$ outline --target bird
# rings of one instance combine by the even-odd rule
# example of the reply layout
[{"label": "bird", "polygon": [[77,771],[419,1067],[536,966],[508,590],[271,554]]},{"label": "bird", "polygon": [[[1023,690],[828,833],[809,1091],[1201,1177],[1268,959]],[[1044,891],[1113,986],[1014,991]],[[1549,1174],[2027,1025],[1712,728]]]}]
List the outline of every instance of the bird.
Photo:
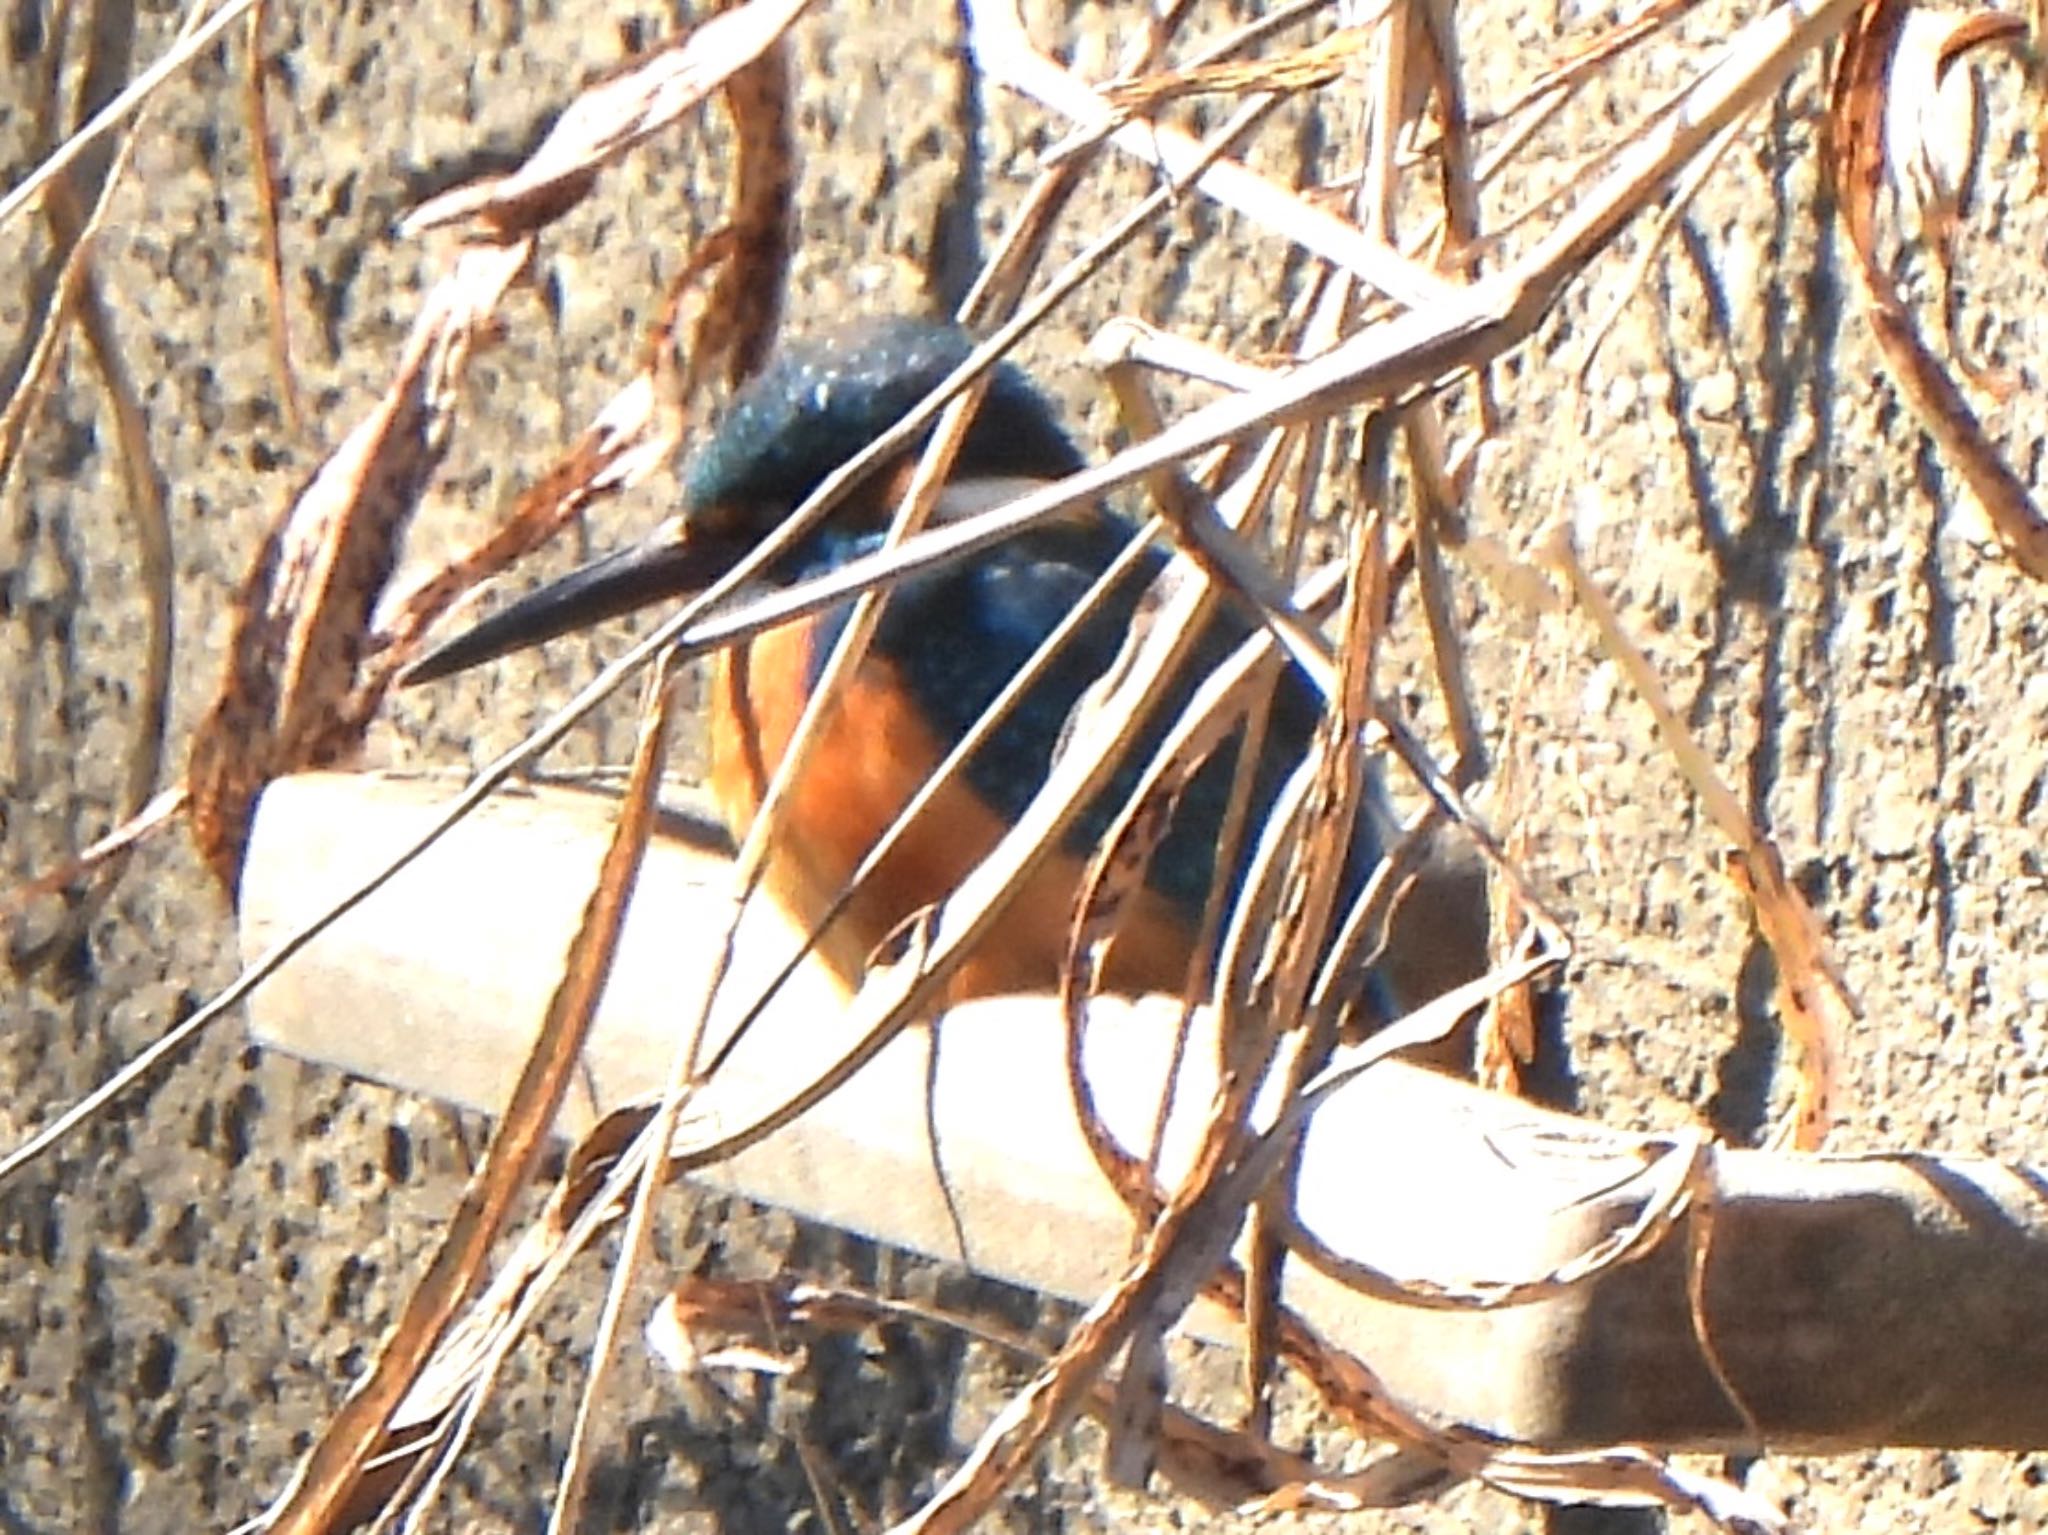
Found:
[{"label": "bird", "polygon": [[[903,580],[886,600],[869,649],[796,781],[762,878],[772,898],[807,931],[823,921],[858,866],[945,756],[1134,538],[1137,525],[1108,505],[1087,505],[1068,517],[1029,528],[970,561]],[[776,530],[820,483],[907,414],[975,350],[970,333],[949,320],[893,314],[847,321],[784,343],[734,395],[717,427],[680,467],[680,510],[646,540],[573,571],[427,652],[403,676],[407,685],[430,682],[635,609],[703,590]],[[914,916],[947,899],[1042,787],[1078,706],[1116,661],[1167,555],[1150,548],[822,933],[818,950],[849,989]],[[1250,614],[1230,613],[1210,625],[1106,785],[949,984],[947,1000],[1053,989],[1066,961],[1078,892],[1089,860],[1172,720],[1197,685],[1251,629]],[[710,786],[721,817],[736,840],[750,825],[849,612],[843,605],[722,651],[710,688]],[[1095,981],[1107,993],[1181,992],[1191,971],[1234,772],[1235,742],[1217,753],[1186,786]],[[1020,368],[1005,360],[992,370],[985,396],[962,441],[935,515],[956,515],[1081,470],[1085,461],[1046,397]],[[1437,986],[1483,969],[1483,896],[1463,877],[1434,893],[1421,966],[1384,963],[1358,979],[1357,996],[1384,1021]],[[924,440],[873,473],[760,577],[768,586],[794,585],[877,549]],[[1249,803],[1261,817],[1307,751],[1321,705],[1306,677],[1289,662],[1277,681]],[[1392,808],[1376,793],[1359,816],[1345,882],[1355,892],[1399,832]],[[1233,889],[1244,877],[1245,854],[1224,876]]]}]

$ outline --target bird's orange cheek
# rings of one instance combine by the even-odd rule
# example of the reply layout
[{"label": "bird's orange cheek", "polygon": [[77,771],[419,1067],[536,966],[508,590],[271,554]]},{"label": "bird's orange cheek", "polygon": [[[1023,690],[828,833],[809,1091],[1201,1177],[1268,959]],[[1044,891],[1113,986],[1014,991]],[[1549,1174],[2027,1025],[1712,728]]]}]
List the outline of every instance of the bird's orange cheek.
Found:
[{"label": "bird's orange cheek", "polygon": [[[888,662],[872,656],[842,693],[790,795],[783,829],[769,855],[766,877],[771,895],[804,926],[814,926],[944,755],[940,743],[900,687]],[[723,815],[737,836],[750,826],[801,716],[810,674],[808,636],[795,628],[778,631],[723,659],[713,689],[712,782]],[[968,789],[950,785],[869,879],[860,898],[826,935],[825,955],[849,983],[856,982],[874,950],[907,916],[942,899],[996,843],[1002,827]]]}]

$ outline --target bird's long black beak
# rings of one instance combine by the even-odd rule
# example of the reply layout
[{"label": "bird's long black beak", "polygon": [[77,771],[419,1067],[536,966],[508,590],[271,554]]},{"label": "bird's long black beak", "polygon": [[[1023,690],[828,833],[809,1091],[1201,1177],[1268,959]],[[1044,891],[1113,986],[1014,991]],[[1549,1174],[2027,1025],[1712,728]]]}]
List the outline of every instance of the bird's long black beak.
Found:
[{"label": "bird's long black beak", "polygon": [[645,541],[595,561],[534,592],[429,651],[406,667],[398,679],[402,687],[428,683],[660,601],[704,590],[731,568],[745,550],[739,541],[687,530],[673,519]]}]

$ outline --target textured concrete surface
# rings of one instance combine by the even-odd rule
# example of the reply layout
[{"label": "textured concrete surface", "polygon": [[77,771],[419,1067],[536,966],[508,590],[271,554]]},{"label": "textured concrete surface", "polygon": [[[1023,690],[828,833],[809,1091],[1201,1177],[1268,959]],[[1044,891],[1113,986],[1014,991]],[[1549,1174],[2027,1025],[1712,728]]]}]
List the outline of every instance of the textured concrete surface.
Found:
[{"label": "textured concrete surface", "polygon": [[[1817,176],[1813,70],[1757,118],[1678,229],[1605,349],[1582,415],[1569,409],[1570,369],[1644,235],[1639,229],[1503,371],[1509,414],[1482,476],[1476,530],[1512,549],[1563,513],[1712,754],[1779,835],[1869,1010],[1850,1047],[1845,1144],[2046,1157],[2041,1025],[2048,909],[2039,849],[2048,689],[2034,676],[2045,598],[2003,559],[1879,371]],[[0,1195],[0,1529],[151,1530],[229,1525],[260,1508],[369,1355],[449,1208],[477,1133],[434,1108],[248,1050],[232,1024]],[[414,201],[526,145],[581,81],[673,23],[661,12],[578,2],[559,6],[274,8],[264,42],[282,168],[287,277],[310,423],[288,430],[268,370],[240,54],[214,54],[158,100],[95,264],[120,348],[137,383],[174,520],[177,634],[169,760],[175,764],[214,684],[233,589],[263,527],[386,377],[432,257],[392,232]],[[1582,946],[1560,1012],[1578,1107],[1618,1124],[1706,1123],[1742,1140],[1782,1105],[1765,957],[1647,717],[1571,620],[1525,616],[1461,566],[1482,708],[1504,764],[1494,803]],[[74,347],[0,502],[0,661],[6,874],[36,870],[106,826],[133,731],[143,614],[110,413],[84,350]],[[603,1415],[592,1527],[751,1531],[818,1525],[796,1438],[819,1447],[860,1524],[913,1507],[1016,1376],[975,1349],[897,1329],[829,1350],[818,1386],[684,1394],[635,1356]],[[792,312],[797,323],[890,301],[943,228],[994,230],[1058,130],[1026,107],[965,92],[957,26],[944,6],[885,0],[840,6],[798,28],[803,234]],[[713,114],[629,157],[547,241],[538,276],[471,375],[472,412],[416,541],[424,558],[484,525],[625,376],[665,278],[718,209],[723,130]],[[226,907],[173,834],[149,845],[87,930],[0,1002],[0,1137],[12,1144],[232,974]],[[1191,200],[1055,319],[1036,364],[1116,312],[1238,346],[1269,339],[1301,276],[1280,245]],[[2048,1520],[2041,1465],[1994,1456],[1900,1453],[1761,1466],[1751,1482],[1816,1528],[2020,1531]],[[2026,114],[2008,92],[1994,99],[1985,200],[1965,251],[1964,336],[2022,378],[1995,426],[2024,472],[2039,473],[2042,225]],[[592,1263],[526,1350],[451,1498],[453,1517],[508,1530],[538,1523],[570,1419],[599,1272]],[[372,744],[380,762],[464,764],[506,744],[591,663],[597,643],[571,643],[393,711]],[[660,1240],[664,1263],[757,1274],[787,1260],[917,1294],[958,1280],[732,1204],[680,1207]],[[1089,1432],[1002,1512],[1011,1529],[1175,1524],[1187,1510],[1099,1491]],[[1461,15],[1475,95],[1498,103],[1593,23],[1508,4]],[[55,38],[46,7],[12,6],[0,63],[0,185],[37,158],[37,107]],[[1543,138],[1502,201],[1571,168],[1575,135],[1603,132],[1679,80],[1684,53],[1657,47]],[[0,380],[12,384],[49,283],[50,236],[33,217],[1,231]],[[123,77],[166,45],[176,18],[109,2],[94,11],[107,75]],[[1533,1514],[1468,1492],[1370,1528],[1522,1529]],[[1255,159],[1282,167],[1305,149],[1335,167],[1346,128],[1294,109]],[[1118,168],[1078,202],[1061,255],[1145,181]],[[563,761],[619,760],[630,724],[620,715],[577,734]],[[589,528],[586,548],[654,518],[659,484]],[[1080,369],[1047,370],[1090,431],[1106,419]],[[1679,36],[1695,50],[1726,16],[1690,19]],[[1108,8],[1081,6],[1061,24],[1109,25]],[[935,217],[958,194],[971,218]]]}]

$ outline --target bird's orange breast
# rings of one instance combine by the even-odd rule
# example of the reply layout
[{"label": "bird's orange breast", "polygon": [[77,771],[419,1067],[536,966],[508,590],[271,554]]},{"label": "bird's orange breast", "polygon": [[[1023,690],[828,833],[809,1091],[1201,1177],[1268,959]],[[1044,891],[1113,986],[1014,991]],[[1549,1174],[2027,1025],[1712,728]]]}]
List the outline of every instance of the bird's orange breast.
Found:
[{"label": "bird's orange breast", "polygon": [[[769,853],[765,877],[770,893],[806,931],[817,925],[859,866],[950,750],[889,658],[872,650],[845,689],[792,792],[785,821]],[[820,950],[844,981],[854,986],[877,950],[912,916],[945,900],[998,842],[1007,825],[968,785],[964,775],[954,775],[821,938]],[[712,784],[723,814],[737,837],[751,824],[802,713],[813,672],[812,629],[798,623],[723,654],[712,686]],[[1084,864],[1070,853],[1056,850],[1029,876],[1013,903],[951,982],[948,998],[1053,989],[1064,961]],[[1184,985],[1194,937],[1172,903],[1146,889],[1130,904],[1100,984],[1112,992],[1179,991]]]}]

